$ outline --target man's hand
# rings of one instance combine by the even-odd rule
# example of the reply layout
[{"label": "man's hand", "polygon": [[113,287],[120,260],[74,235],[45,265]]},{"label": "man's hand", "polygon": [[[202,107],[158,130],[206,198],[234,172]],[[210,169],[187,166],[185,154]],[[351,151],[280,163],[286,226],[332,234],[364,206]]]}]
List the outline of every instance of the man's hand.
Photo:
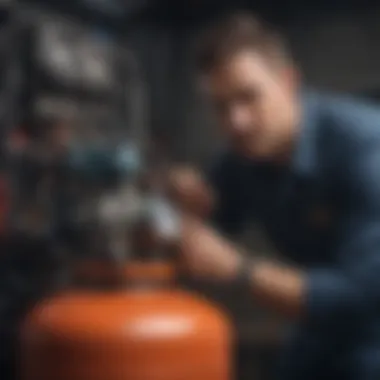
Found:
[{"label": "man's hand", "polygon": [[[245,259],[237,247],[208,226],[202,221],[215,204],[211,191],[207,186],[199,172],[191,168],[181,168],[171,171],[170,182],[172,199],[176,200],[185,216],[181,218],[181,231],[179,241],[180,258],[186,270],[196,278],[227,283],[234,281],[237,277]],[[264,306],[280,312],[287,316],[296,317],[303,313],[305,298],[305,286],[306,282],[305,275],[302,271],[273,262],[265,260],[258,260],[252,267],[247,269],[251,274],[251,290],[256,300]]]},{"label": "man's hand", "polygon": [[242,256],[237,248],[222,237],[212,229],[197,219],[190,217],[185,217],[183,221],[182,230],[182,236],[179,247],[180,251],[180,256],[186,269],[196,278],[213,280],[225,282],[232,281],[236,278],[240,269],[243,260]]},{"label": "man's hand", "polygon": [[207,185],[205,180],[200,172],[194,168],[187,166],[175,167],[169,172],[168,185],[168,189],[169,197],[176,203],[178,207],[190,214],[203,218],[207,218],[213,209],[215,201],[212,189]]},{"label": "man's hand", "polygon": [[[185,268],[196,278],[227,283],[236,280],[245,261],[238,248],[200,221],[190,217],[184,217],[182,227],[182,233],[179,246],[181,258]],[[264,260],[258,260],[252,267],[247,269],[251,274],[250,290],[257,301],[264,306],[290,317],[298,317],[303,311],[305,299],[305,274],[297,269],[288,267],[275,262]]]}]

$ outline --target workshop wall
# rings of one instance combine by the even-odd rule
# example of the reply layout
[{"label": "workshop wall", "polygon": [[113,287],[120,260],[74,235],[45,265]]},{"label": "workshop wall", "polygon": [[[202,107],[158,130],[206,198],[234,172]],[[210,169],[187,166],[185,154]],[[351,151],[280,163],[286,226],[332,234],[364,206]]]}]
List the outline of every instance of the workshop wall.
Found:
[{"label": "workshop wall", "polygon": [[303,29],[302,33],[291,33],[294,48],[299,57],[302,69],[308,82],[316,85],[321,88],[349,92],[359,92],[380,87],[380,52],[379,48],[380,26],[379,22],[380,8],[376,8],[370,11],[350,12],[337,16],[331,15],[322,17],[314,23]]}]

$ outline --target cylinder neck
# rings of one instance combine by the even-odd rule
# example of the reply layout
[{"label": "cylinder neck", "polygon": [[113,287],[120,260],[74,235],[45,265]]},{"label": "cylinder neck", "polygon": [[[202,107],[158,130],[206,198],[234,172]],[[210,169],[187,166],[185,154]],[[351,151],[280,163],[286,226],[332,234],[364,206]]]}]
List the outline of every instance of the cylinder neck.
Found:
[{"label": "cylinder neck", "polygon": [[169,261],[159,260],[131,260],[122,265],[116,265],[113,263],[108,263],[90,260],[92,261],[81,262],[75,274],[75,282],[77,285],[95,289],[106,289],[129,288],[164,287],[169,285],[175,281],[176,277],[175,267]]}]

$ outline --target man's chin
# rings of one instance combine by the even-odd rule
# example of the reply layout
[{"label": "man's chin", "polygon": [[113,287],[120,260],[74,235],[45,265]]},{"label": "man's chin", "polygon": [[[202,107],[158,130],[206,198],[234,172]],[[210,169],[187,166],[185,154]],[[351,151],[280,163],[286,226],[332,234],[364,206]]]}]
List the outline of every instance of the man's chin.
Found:
[{"label": "man's chin", "polygon": [[241,157],[248,160],[260,162],[264,162],[269,161],[271,160],[271,156],[268,152],[263,150],[264,149],[256,149],[251,147],[245,146],[246,147],[238,146],[240,147],[235,147],[235,152]]}]

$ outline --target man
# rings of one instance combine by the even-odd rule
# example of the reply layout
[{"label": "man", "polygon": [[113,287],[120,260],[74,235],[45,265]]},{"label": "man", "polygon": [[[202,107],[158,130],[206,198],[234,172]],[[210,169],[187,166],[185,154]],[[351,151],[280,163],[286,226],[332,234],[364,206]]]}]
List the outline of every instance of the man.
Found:
[{"label": "man", "polygon": [[[193,169],[175,169],[171,174],[172,194],[184,212],[180,245],[183,259],[194,276],[226,282],[240,282],[251,288],[254,302],[291,318],[296,326],[283,359],[278,379],[352,379],[359,380],[380,379],[380,112],[372,107],[352,100],[310,93],[301,89],[297,71],[280,36],[249,15],[235,15],[217,25],[204,38],[198,57],[201,84],[214,108],[229,147],[219,158],[210,175],[204,179]],[[296,264],[290,265],[255,258],[255,252],[245,256],[239,248],[227,239],[240,231],[245,223],[252,219],[260,222],[280,252]],[[209,225],[205,219],[207,210],[213,210]]]}]

